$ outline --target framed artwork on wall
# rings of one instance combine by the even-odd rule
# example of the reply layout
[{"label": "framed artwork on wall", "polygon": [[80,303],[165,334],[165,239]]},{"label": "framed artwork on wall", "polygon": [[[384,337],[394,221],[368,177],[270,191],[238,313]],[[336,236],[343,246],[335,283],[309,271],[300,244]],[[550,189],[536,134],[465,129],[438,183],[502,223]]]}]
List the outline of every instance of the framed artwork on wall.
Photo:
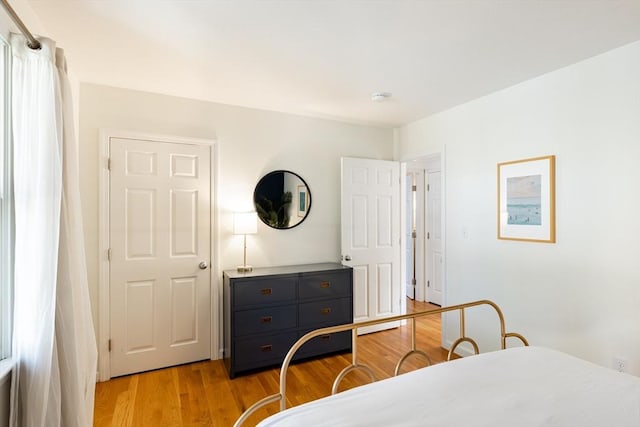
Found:
[{"label": "framed artwork on wall", "polygon": [[299,185],[297,188],[298,198],[298,208],[297,213],[298,217],[304,217],[307,212],[309,200],[307,192],[307,187],[303,185]]},{"label": "framed artwork on wall", "polygon": [[551,243],[555,243],[556,239],[555,220],[555,155],[532,158],[501,163],[497,165],[498,187],[498,239]]}]

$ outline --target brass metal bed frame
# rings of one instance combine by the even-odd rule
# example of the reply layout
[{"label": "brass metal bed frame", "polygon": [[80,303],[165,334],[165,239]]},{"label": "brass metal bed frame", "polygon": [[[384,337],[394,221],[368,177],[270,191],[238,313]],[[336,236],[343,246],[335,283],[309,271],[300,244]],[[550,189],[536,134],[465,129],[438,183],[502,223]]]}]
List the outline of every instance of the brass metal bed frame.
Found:
[{"label": "brass metal bed frame", "polygon": [[471,308],[479,306],[489,306],[494,309],[499,319],[501,342],[501,349],[506,349],[507,338],[518,338],[525,346],[529,345],[525,337],[518,333],[512,332],[506,332],[503,313],[497,304],[489,300],[480,300],[472,302],[440,308],[357,323],[346,324],[318,329],[307,333],[294,343],[286,355],[281,367],[279,393],[268,396],[251,405],[235,422],[234,427],[240,427],[255,411],[271,403],[280,402],[280,411],[286,410],[286,385],[288,368],[297,350],[304,344],[313,338],[339,332],[352,330],[352,362],[339,373],[333,383],[331,394],[336,394],[342,380],[351,372],[359,369],[365,371],[373,382],[378,381],[372,369],[368,366],[358,362],[357,339],[357,330],[364,327],[407,320],[411,325],[411,349],[401,357],[395,367],[394,376],[399,375],[402,364],[412,355],[420,355],[427,360],[427,366],[431,365],[431,361],[426,352],[416,349],[416,319],[423,316],[440,314],[455,311],[459,311],[460,327],[460,336],[452,345],[447,357],[447,361],[451,360],[456,348],[462,343],[467,342],[473,347],[475,354],[479,354],[479,348],[476,342],[466,335],[465,310]]}]

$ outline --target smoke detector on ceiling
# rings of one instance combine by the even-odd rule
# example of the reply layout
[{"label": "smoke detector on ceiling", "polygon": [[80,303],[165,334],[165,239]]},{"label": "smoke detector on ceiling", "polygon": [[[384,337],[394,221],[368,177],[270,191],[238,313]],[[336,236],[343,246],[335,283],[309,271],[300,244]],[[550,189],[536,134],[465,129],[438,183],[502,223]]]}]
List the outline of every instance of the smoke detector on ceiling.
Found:
[{"label": "smoke detector on ceiling", "polygon": [[375,102],[381,102],[391,97],[392,94],[388,92],[376,92],[371,95],[371,100]]}]

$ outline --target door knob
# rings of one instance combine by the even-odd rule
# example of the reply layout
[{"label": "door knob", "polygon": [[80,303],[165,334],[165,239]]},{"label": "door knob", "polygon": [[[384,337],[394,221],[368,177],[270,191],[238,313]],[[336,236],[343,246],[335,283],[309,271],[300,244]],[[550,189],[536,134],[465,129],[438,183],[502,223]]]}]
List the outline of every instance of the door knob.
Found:
[{"label": "door knob", "polygon": [[208,263],[205,261],[201,261],[199,264],[199,268],[203,270],[207,268],[208,267]]},{"label": "door knob", "polygon": [[350,255],[346,255],[344,259],[346,260],[344,261],[351,261],[351,259]]}]

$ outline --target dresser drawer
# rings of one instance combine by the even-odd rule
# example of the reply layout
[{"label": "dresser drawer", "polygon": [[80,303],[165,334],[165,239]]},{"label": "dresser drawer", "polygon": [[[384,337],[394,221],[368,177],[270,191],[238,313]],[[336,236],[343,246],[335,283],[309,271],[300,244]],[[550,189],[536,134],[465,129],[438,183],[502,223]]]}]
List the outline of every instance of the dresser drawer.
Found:
[{"label": "dresser drawer", "polygon": [[234,321],[233,325],[235,329],[234,334],[237,337],[258,333],[268,333],[290,328],[295,328],[297,325],[297,306],[294,304],[282,306],[270,307],[250,310],[238,311],[234,313]]},{"label": "dresser drawer", "polygon": [[298,337],[296,332],[282,334],[268,335],[257,337],[238,340],[235,343],[234,356],[235,354],[235,362],[239,368],[246,366],[256,367],[282,363],[286,354]]},{"label": "dresser drawer", "polygon": [[250,305],[264,305],[279,302],[296,301],[296,293],[297,277],[283,277],[285,278],[269,279],[241,280],[234,284],[233,289],[235,301],[234,302],[236,307]]},{"label": "dresser drawer", "polygon": [[[296,359],[299,358],[314,355],[322,354],[344,350],[351,349],[351,331],[338,332],[338,333],[322,335],[314,338],[303,345],[298,351],[296,355]],[[303,332],[300,336],[304,336]]]},{"label": "dresser drawer", "polygon": [[308,299],[322,297],[335,297],[348,296],[352,294],[351,274],[351,270],[346,271],[309,274],[301,277],[299,284],[299,295],[300,299]]},{"label": "dresser drawer", "polygon": [[337,298],[339,299],[326,300],[303,303],[299,304],[299,327],[310,327],[328,325],[335,325],[347,323],[352,323],[352,302],[351,298]]}]

